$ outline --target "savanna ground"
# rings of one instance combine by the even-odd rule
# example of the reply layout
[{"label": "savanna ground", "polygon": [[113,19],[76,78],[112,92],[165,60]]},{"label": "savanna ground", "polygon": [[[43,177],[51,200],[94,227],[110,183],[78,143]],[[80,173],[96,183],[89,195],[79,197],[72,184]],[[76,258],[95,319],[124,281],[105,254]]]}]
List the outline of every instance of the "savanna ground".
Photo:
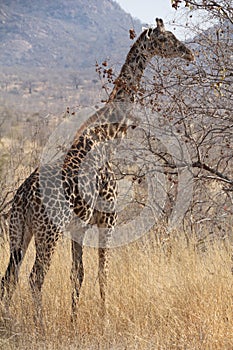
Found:
[{"label": "savanna ground", "polygon": [[[45,334],[41,335],[34,327],[31,295],[28,284],[28,277],[34,258],[33,241],[23,263],[19,283],[10,308],[10,316],[3,319],[1,310],[0,337],[0,348],[5,350],[14,349],[150,349],[233,349],[233,277],[231,273],[231,244],[227,241],[201,243],[191,239],[187,242],[187,235],[175,232],[170,239],[158,241],[156,232],[151,232],[141,240],[124,247],[112,249],[112,254],[108,289],[109,303],[109,323],[103,332],[100,311],[100,300],[97,273],[97,250],[92,248],[85,247],[84,258],[85,277],[80,300],[79,316],[75,327],[70,321],[70,269],[71,263],[69,238],[61,241],[55,254],[51,268],[46,278],[43,290],[43,296],[45,327]],[[8,246],[4,243],[1,247],[1,274],[4,272],[8,258]]]}]

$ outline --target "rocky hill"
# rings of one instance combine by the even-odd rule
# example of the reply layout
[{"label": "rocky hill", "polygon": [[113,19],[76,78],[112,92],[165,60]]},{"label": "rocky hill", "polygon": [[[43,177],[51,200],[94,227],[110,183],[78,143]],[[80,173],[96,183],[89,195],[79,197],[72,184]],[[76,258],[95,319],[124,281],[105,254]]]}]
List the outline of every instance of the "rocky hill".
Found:
[{"label": "rocky hill", "polygon": [[79,70],[93,66],[97,60],[102,60],[108,57],[117,61],[123,59],[130,45],[128,30],[133,27],[137,30],[140,30],[140,22],[132,19],[130,15],[124,12],[118,4],[112,0],[53,0],[49,1],[45,0],[2,0],[0,6],[0,40],[1,44],[0,57],[0,66],[13,66],[57,68],[61,69],[66,68]]}]

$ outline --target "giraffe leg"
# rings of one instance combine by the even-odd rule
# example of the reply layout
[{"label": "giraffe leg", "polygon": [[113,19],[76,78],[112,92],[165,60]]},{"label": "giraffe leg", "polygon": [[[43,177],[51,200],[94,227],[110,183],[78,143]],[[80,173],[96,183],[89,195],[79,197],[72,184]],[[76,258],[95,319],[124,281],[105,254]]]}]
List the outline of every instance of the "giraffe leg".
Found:
[{"label": "giraffe leg", "polygon": [[72,294],[72,309],[71,322],[75,322],[77,318],[77,311],[80,292],[84,276],[83,259],[82,261],[83,252],[83,248],[81,243],[72,240],[72,265],[71,272]]},{"label": "giraffe leg", "polygon": [[98,252],[99,258],[99,269],[98,273],[99,281],[100,294],[101,298],[101,309],[102,315],[103,317],[106,313],[106,291],[107,287],[108,271],[107,267],[108,265],[108,253],[107,248],[102,248],[104,247],[100,248],[99,248]]},{"label": "giraffe leg", "polygon": [[35,239],[36,252],[36,256],[34,264],[31,272],[29,277],[29,281],[32,293],[35,311],[34,318],[35,325],[42,329],[44,331],[43,315],[42,308],[42,288],[44,281],[46,275],[49,269],[51,262],[52,257],[55,249],[56,243],[58,239],[57,234],[55,235],[52,231],[49,238],[49,244],[46,240],[46,238]]},{"label": "giraffe leg", "polygon": [[[98,222],[97,224],[99,227],[99,246],[98,250],[99,260],[99,269],[98,274],[99,280],[100,294],[101,298],[102,314],[104,317],[107,312],[108,306],[106,295],[109,269],[110,249],[110,241],[111,243],[113,225],[109,224],[109,222],[115,222],[116,213],[112,213],[104,214],[102,212],[98,218]],[[110,220],[110,216],[112,217]]]},{"label": "giraffe leg", "polygon": [[103,318],[108,321],[108,312],[107,289],[107,285],[109,269],[110,250],[111,248],[110,244],[112,239],[112,233],[116,223],[117,218],[117,214],[115,210],[116,201],[117,195],[117,186],[114,174],[109,163],[106,163],[106,167],[103,172],[101,177],[102,181],[98,199],[99,211],[95,211],[96,220],[97,226],[99,230],[99,245],[98,249],[99,261],[99,268],[98,272],[102,311]]}]

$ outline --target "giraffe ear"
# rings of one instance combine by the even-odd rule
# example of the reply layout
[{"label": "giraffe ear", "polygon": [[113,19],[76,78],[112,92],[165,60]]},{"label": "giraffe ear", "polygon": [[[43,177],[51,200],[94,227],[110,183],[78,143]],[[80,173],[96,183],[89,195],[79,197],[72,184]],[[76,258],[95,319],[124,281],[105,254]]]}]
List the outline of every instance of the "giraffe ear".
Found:
[{"label": "giraffe ear", "polygon": [[163,33],[161,32],[165,32],[165,27],[162,19],[156,18],[156,20],[157,28],[158,32]]}]

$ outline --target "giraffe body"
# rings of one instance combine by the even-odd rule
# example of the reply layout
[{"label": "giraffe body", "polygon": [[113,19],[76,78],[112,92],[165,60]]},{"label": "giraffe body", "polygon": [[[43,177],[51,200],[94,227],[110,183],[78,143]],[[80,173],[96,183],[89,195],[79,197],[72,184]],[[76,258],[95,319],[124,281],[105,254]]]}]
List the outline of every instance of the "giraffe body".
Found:
[{"label": "giraffe body", "polygon": [[[193,53],[170,32],[166,32],[162,20],[156,19],[157,27],[145,30],[139,37],[130,50],[107,103],[101,110],[96,112],[77,132],[70,148],[64,158],[37,168],[23,183],[18,189],[14,198],[11,213],[9,229],[10,243],[10,260],[6,271],[1,283],[1,297],[9,303],[17,282],[20,266],[33,235],[35,240],[36,254],[35,262],[30,275],[30,282],[37,312],[39,318],[42,309],[41,300],[41,291],[45,276],[49,268],[56,243],[64,231],[76,217],[82,224],[80,231],[75,233],[76,239],[72,239],[72,259],[71,280],[73,285],[72,300],[72,315],[75,320],[77,313],[77,305],[84,274],[82,255],[82,242],[87,225],[96,224],[99,229],[99,274],[100,294],[103,305],[105,305],[109,254],[109,244],[117,218],[115,207],[117,195],[117,187],[115,177],[108,159],[108,141],[122,138],[127,132],[130,119],[128,113],[133,100],[138,89],[141,77],[148,63],[155,54],[165,57],[180,57],[192,62],[194,58]],[[117,102],[124,102],[124,111],[122,111]]]}]

